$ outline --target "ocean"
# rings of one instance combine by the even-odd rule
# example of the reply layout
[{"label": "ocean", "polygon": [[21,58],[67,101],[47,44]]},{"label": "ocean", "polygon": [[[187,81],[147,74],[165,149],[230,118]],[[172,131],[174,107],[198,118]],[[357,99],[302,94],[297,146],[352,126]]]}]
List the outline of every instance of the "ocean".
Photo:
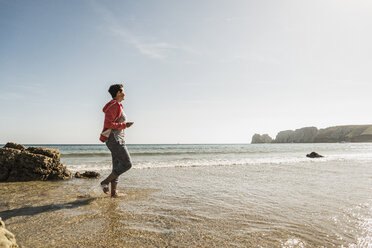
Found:
[{"label": "ocean", "polygon": [[[3,183],[1,187],[5,187],[14,194],[5,196],[4,204],[0,205],[0,215],[23,244],[28,247],[46,247],[57,244],[61,247],[144,247],[372,247],[372,143],[334,143],[330,144],[187,144],[127,145],[134,167],[120,177],[119,189],[126,196],[114,200],[104,196],[98,186],[101,179],[90,180],[76,179],[60,182]],[[71,171],[96,170],[106,177],[111,171],[111,155],[105,145],[46,145],[60,150],[62,163]],[[305,155],[314,150],[325,158],[310,159]],[[44,227],[38,239],[31,238],[35,227]],[[34,213],[36,208],[51,205],[59,207]],[[65,207],[83,199],[90,200],[89,204],[81,204]],[[67,224],[53,225],[53,220]],[[22,214],[19,209],[25,210],[26,214]],[[30,228],[26,223],[34,223]]]},{"label": "ocean", "polygon": [[[205,166],[266,165],[284,164],[291,165],[300,163],[309,164],[315,164],[327,162],[345,162],[349,161],[362,162],[372,162],[372,144],[366,143],[333,143],[329,144],[170,144],[148,145],[127,145],[129,151],[131,155],[135,169],[146,169],[166,167],[186,167]],[[61,156],[61,162],[73,171],[82,170],[98,170],[96,171],[109,170],[111,167],[111,153],[105,145],[43,145],[41,146],[59,149]],[[315,151],[326,157],[319,159],[309,159],[305,155],[313,151]]]}]

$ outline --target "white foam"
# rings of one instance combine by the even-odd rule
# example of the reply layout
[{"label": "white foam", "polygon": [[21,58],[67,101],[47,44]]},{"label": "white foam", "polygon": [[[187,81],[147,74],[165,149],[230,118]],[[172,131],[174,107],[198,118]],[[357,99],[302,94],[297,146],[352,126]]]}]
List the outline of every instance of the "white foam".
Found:
[{"label": "white foam", "polygon": [[[157,159],[147,160],[143,160],[132,158],[133,168],[141,169],[156,168],[179,167],[213,166],[223,166],[246,165],[293,165],[315,163],[313,164],[335,161],[349,161],[372,162],[372,153],[359,153],[357,154],[351,154],[339,155],[341,154],[328,155],[322,158],[311,159],[302,155],[286,156],[247,157],[225,158],[222,156],[218,157],[214,156],[212,157],[198,158],[198,156],[192,156],[189,158],[175,158],[171,159],[167,156],[164,156]],[[111,160],[107,160],[100,162],[87,162],[79,164],[72,164],[66,163],[67,168],[72,171],[89,170],[100,171],[111,170]]]},{"label": "white foam", "polygon": [[298,248],[296,247],[300,248],[304,248],[305,246],[304,242],[299,239],[295,238],[291,239],[289,239],[281,246],[284,248]]},{"label": "white foam", "polygon": [[106,164],[70,164],[66,165],[66,168],[72,172],[83,171],[97,171],[99,172],[108,170],[112,170],[112,165],[108,163]]}]

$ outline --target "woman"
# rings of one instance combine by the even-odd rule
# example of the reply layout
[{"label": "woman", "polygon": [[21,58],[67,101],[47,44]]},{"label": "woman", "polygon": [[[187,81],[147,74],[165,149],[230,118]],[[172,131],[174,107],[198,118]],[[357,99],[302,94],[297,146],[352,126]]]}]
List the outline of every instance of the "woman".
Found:
[{"label": "woman", "polygon": [[124,129],[128,128],[133,125],[133,122],[126,122],[126,117],[124,113],[122,104],[121,103],[124,99],[125,95],[122,84],[115,84],[110,86],[109,91],[113,99],[104,106],[103,111],[105,115],[104,127],[99,140],[104,141],[111,152],[112,158],[113,169],[110,175],[106,179],[101,182],[101,186],[105,194],[110,194],[109,184],[111,183],[111,197],[118,197],[117,187],[118,183],[118,177],[132,167],[131,159],[125,144],[124,138],[125,134]]}]

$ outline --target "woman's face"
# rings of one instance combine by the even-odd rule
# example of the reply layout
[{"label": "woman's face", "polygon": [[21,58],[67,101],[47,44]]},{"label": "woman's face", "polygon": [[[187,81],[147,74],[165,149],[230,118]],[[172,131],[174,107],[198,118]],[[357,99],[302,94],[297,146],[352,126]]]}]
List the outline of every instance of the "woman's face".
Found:
[{"label": "woman's face", "polygon": [[124,100],[125,96],[125,94],[123,88],[122,88],[117,92],[116,99],[116,100],[120,102]]}]

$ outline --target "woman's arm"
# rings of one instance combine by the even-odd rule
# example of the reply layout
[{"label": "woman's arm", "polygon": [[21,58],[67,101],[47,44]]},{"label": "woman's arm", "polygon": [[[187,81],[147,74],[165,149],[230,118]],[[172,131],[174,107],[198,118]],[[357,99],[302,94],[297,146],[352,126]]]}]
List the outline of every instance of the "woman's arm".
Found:
[{"label": "woman's arm", "polygon": [[121,114],[121,110],[119,106],[118,105],[114,105],[110,110],[105,113],[105,117],[104,126],[105,128],[114,129],[125,129],[126,127],[126,123],[124,122],[120,123],[114,122],[117,117]]}]

